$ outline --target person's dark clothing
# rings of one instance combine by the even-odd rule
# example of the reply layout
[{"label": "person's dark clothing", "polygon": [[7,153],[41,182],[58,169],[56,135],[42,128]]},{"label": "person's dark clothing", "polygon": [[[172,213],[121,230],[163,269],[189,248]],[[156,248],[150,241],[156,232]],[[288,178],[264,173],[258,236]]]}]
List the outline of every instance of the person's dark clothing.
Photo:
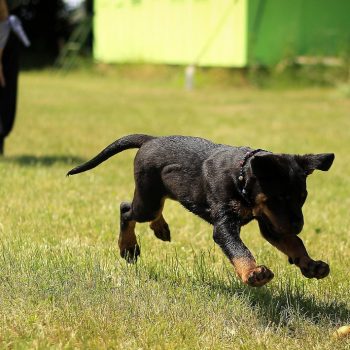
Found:
[{"label": "person's dark clothing", "polygon": [[7,0],[6,3],[7,1],[7,5],[10,11],[11,10],[12,10],[18,7],[23,3],[25,2],[22,0]]},{"label": "person's dark clothing", "polygon": [[4,49],[2,61],[4,74],[6,85],[5,87],[0,87],[0,155],[3,150],[3,143],[4,139],[11,131],[14,123],[16,112],[17,89],[19,66],[19,42],[14,33],[10,33],[8,41]]}]

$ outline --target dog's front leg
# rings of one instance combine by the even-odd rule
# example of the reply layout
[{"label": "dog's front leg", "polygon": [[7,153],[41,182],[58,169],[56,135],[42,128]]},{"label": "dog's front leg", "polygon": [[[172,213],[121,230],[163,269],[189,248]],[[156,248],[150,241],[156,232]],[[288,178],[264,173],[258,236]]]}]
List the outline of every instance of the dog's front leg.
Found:
[{"label": "dog's front leg", "polygon": [[225,218],[218,220],[214,223],[214,232],[213,236],[214,240],[221,248],[235,268],[236,272],[243,282],[244,283],[251,286],[258,287],[262,286],[271,280],[275,276],[266,266],[257,266],[255,259],[249,250],[242,241],[240,237],[240,225],[233,220]]},{"label": "dog's front leg", "polygon": [[329,265],[322,261],[316,261],[310,258],[302,241],[299,237],[295,236],[286,236],[281,239],[276,245],[276,247],[287,255],[290,263],[294,264],[299,267],[303,275],[308,278],[313,278],[320,279],[324,278],[329,275],[330,270]]},{"label": "dog's front leg", "polygon": [[292,235],[281,236],[266,229],[264,225],[259,222],[260,230],[263,236],[273,245],[282,252],[288,256],[288,259],[291,264],[294,264],[299,267],[303,275],[308,278],[315,278],[320,279],[326,277],[330,273],[329,265],[322,261],[316,261],[311,259],[306,249],[302,240],[298,236]]}]

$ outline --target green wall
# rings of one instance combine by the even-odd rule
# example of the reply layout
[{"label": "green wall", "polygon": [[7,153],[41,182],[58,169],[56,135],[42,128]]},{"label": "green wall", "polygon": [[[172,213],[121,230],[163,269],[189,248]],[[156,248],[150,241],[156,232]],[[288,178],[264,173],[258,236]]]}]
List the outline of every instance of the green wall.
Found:
[{"label": "green wall", "polygon": [[335,56],[350,51],[350,0],[95,0],[94,35],[94,55],[96,59],[109,63],[140,62],[210,66],[242,67],[251,64],[273,65],[285,58],[297,55],[320,55]]},{"label": "green wall", "polygon": [[206,66],[245,66],[247,61],[247,42],[246,38],[247,16],[247,0],[95,0],[94,37],[94,55],[96,59],[106,62],[143,62],[177,64],[196,64]]},{"label": "green wall", "polygon": [[276,63],[287,57],[298,55],[315,55],[332,56],[341,54],[349,50],[350,44],[350,0],[344,0],[249,0],[248,9],[248,35],[249,47],[248,51],[249,63],[255,63],[269,65]]}]

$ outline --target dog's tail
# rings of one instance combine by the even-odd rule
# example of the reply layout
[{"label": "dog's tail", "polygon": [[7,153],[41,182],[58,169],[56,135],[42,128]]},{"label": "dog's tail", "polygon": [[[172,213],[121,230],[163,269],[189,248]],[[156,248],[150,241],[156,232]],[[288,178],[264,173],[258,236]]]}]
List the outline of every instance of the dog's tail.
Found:
[{"label": "dog's tail", "polygon": [[104,149],[100,153],[90,160],[74,168],[67,173],[67,177],[68,176],[80,173],[92,169],[116,154],[128,149],[135,148],[139,148],[146,142],[150,140],[156,138],[148,135],[140,134],[134,134],[132,135],[128,135],[121,138],[115,141]]}]

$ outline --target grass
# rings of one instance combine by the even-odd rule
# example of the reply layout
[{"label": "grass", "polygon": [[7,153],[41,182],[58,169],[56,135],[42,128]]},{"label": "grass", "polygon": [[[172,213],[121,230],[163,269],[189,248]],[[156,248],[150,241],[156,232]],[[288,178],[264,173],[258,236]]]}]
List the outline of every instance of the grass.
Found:
[{"label": "grass", "polygon": [[[141,76],[130,78],[119,72],[100,69],[96,72],[76,72],[63,77],[46,71],[21,74],[19,106],[16,128],[6,143],[6,157],[0,160],[1,188],[0,229],[0,348],[19,349],[29,348],[144,349],[339,349],[350,348],[350,340],[335,340],[330,336],[337,327],[350,323],[350,283],[347,263],[350,257],[349,219],[350,193],[349,119],[350,101],[331,89],[261,90],[245,87],[213,86],[204,85],[191,93],[184,92],[177,81]],[[312,257],[330,262],[332,275],[323,280],[306,280],[279,252],[260,237],[256,223],[248,224],[242,231],[242,237],[259,262],[268,265],[275,273],[275,279],[264,288],[250,289],[239,282],[222,253],[212,241],[212,228],[174,202],[166,201],[164,215],[172,230],[172,244],[157,241],[146,224],[136,226],[143,256],[137,265],[127,265],[119,256],[116,243],[119,221],[119,202],[130,199],[133,193],[132,162],[135,150],[126,151],[90,172],[67,179],[64,175],[70,168],[92,156],[116,138],[129,133],[146,133],[158,135],[177,134],[202,136],[218,142],[256,147],[287,153],[336,152],[336,160],[329,173],[315,172],[308,180],[309,197],[304,210],[306,224],[302,236]]]}]

